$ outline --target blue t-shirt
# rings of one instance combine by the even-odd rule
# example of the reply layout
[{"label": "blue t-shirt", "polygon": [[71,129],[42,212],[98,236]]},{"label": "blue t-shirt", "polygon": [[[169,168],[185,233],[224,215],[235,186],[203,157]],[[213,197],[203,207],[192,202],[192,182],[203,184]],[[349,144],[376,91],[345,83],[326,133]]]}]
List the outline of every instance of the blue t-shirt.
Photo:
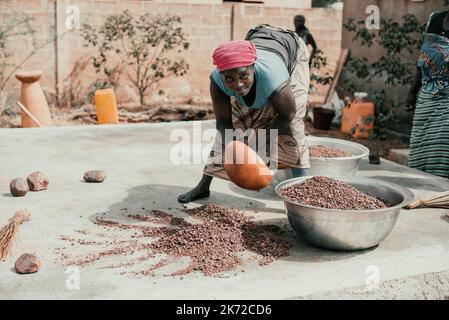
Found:
[{"label": "blue t-shirt", "polygon": [[220,72],[217,68],[211,73],[211,78],[222,91],[224,93],[229,96],[234,96],[239,104],[252,108],[262,108],[270,104],[269,99],[276,93],[283,88],[289,83],[290,77],[287,68],[281,58],[275,53],[265,50],[257,49],[257,59],[254,65],[255,74],[256,96],[254,103],[250,106],[247,106],[243,98],[243,97],[236,95],[236,93],[226,87],[222,76]]}]

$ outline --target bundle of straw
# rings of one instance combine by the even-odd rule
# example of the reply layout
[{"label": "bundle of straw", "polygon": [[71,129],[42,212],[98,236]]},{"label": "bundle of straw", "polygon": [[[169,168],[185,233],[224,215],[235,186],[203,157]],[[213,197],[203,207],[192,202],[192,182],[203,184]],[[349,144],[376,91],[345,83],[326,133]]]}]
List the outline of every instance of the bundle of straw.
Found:
[{"label": "bundle of straw", "polygon": [[0,260],[4,259],[10,254],[13,242],[17,234],[19,226],[23,223],[29,221],[31,218],[31,213],[26,209],[21,209],[15,213],[13,217],[9,219],[9,223],[3,227],[0,231]]},{"label": "bundle of straw", "polygon": [[420,207],[443,208],[449,208],[449,191],[445,191],[445,192],[438,193],[433,195],[426,198],[415,200],[406,205],[405,207],[409,209],[412,209]]}]

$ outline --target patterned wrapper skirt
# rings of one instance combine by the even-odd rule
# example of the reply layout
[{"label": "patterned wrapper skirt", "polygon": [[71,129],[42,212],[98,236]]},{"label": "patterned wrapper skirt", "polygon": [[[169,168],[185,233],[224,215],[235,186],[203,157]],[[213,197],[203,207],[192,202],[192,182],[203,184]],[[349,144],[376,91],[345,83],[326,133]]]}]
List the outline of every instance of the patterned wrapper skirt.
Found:
[{"label": "patterned wrapper skirt", "polygon": [[[271,155],[270,166],[274,163],[281,168],[291,167],[302,168],[310,168],[308,147],[306,139],[303,119],[306,113],[306,106],[308,95],[310,77],[309,74],[309,54],[306,45],[301,39],[297,61],[290,78],[290,85],[295,99],[296,109],[296,114],[289,128],[283,131],[280,131],[275,143],[277,143],[277,150],[276,155]],[[255,130],[268,128],[275,119],[276,114],[273,107],[269,105],[259,109],[253,109],[243,105],[239,105],[235,98],[231,97],[233,128],[245,131],[249,129]],[[222,137],[216,137],[212,150],[208,159],[203,173],[207,175],[223,179],[230,180],[224,168],[223,163]]]},{"label": "patterned wrapper skirt", "polygon": [[413,121],[413,127],[411,135],[410,146],[409,167],[415,168],[431,174],[449,178],[449,86],[434,94],[421,90],[418,96],[415,114]]}]

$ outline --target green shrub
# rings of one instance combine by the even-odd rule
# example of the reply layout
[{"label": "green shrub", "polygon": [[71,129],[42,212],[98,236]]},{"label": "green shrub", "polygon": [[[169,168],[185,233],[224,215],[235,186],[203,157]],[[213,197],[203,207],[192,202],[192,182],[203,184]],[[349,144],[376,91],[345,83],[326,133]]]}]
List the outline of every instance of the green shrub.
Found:
[{"label": "green shrub", "polygon": [[149,89],[160,80],[171,75],[182,76],[187,72],[188,66],[183,58],[173,58],[172,52],[180,53],[188,49],[189,44],[186,40],[186,36],[179,25],[181,21],[180,17],[168,15],[153,15],[149,13],[138,16],[132,16],[128,10],[120,14],[107,16],[102,25],[97,29],[85,23],[80,30],[86,47],[92,46],[98,50],[96,55],[92,57],[92,65],[98,73],[102,72],[106,78],[96,82],[103,84],[110,84],[115,88],[124,78],[131,83],[138,92],[141,105],[144,105],[144,98]]}]

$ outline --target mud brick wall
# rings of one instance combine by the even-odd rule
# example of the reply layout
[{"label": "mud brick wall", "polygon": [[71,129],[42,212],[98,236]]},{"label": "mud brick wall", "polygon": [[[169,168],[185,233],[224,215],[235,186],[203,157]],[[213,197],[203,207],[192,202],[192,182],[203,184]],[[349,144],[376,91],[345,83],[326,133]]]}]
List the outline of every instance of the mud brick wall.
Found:
[{"label": "mud brick wall", "polygon": [[[8,51],[12,56],[8,59],[8,63],[14,64],[18,64],[28,57],[29,53],[35,49],[41,48],[23,64],[23,69],[40,69],[45,71],[41,81],[46,92],[54,93],[56,84],[55,46],[55,42],[50,40],[54,37],[55,16],[55,0],[2,0],[0,3],[0,25],[4,26],[14,18],[14,13],[20,13],[28,16],[34,19],[32,26],[35,32],[33,37],[23,35],[14,37],[14,40],[6,44]],[[9,91],[13,91],[13,95],[19,95],[16,89],[20,88],[19,81],[12,77],[8,84]],[[14,69],[8,68],[5,73],[8,73]],[[46,46],[42,47],[46,42],[49,42]]]},{"label": "mud brick wall", "polygon": [[[147,12],[176,14],[181,16],[183,29],[188,35],[190,47],[183,55],[190,66],[188,74],[180,78],[173,77],[164,80],[155,87],[147,103],[157,103],[163,101],[205,103],[210,102],[209,93],[209,74],[213,68],[211,55],[215,47],[224,41],[243,38],[248,29],[260,23],[267,23],[292,29],[294,14],[304,14],[307,18],[307,24],[314,35],[319,46],[328,58],[331,70],[340,53],[342,28],[342,11],[319,8],[310,8],[311,0],[293,1],[267,0],[262,4],[235,3],[218,0],[198,0],[190,1],[174,0],[170,1],[100,0],[27,0],[5,0],[0,2],[1,19],[10,12],[24,12],[35,17],[38,39],[42,40],[56,33],[66,33],[37,54],[24,65],[24,69],[42,69],[45,74],[42,81],[43,86],[53,87],[60,95],[71,87],[82,96],[98,76],[91,67],[87,67],[78,77],[76,83],[72,83],[69,74],[73,71],[75,64],[90,56],[92,52],[82,46],[83,42],[78,30],[68,32],[65,28],[67,6],[74,5],[79,7],[81,23],[88,23],[95,26],[100,24],[107,15],[128,10],[135,15]],[[15,45],[15,53],[18,59],[26,53],[19,49],[30,47],[29,40],[19,40]],[[119,96],[130,96],[130,86],[120,91]],[[280,3],[288,5],[292,7],[280,7]],[[163,96],[156,94],[162,90]]]}]

